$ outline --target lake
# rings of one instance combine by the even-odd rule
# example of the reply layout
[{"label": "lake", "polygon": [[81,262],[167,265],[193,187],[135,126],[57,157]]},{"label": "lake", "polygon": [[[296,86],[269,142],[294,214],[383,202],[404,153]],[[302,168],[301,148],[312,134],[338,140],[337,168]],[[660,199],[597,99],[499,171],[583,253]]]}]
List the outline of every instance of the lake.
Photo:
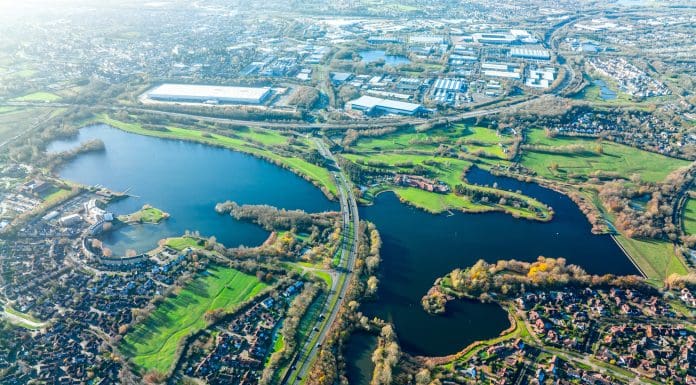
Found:
[{"label": "lake", "polygon": [[345,352],[346,366],[346,372],[350,385],[369,385],[374,369],[374,364],[371,359],[372,354],[377,346],[377,336],[368,333],[363,331],[357,331],[350,335],[350,340]]},{"label": "lake", "polygon": [[384,64],[390,66],[395,66],[405,64],[409,64],[410,60],[406,57],[401,55],[387,55],[385,50],[366,50],[364,51],[359,51],[358,53],[364,63],[370,63],[382,60],[386,63]]},{"label": "lake", "polygon": [[575,204],[566,196],[534,184],[525,183],[509,178],[495,177],[480,169],[472,168],[466,176],[471,183],[491,185],[496,182],[499,188],[519,190],[553,207],[556,215],[550,223],[518,219],[504,213],[433,215],[403,204],[390,192],[379,195],[372,206],[361,208],[361,218],[375,222],[383,240],[378,301],[364,304],[361,310],[371,316],[379,316],[393,323],[403,350],[416,355],[442,356],[454,353],[476,340],[494,337],[510,325],[505,311],[495,304],[484,304],[474,301],[454,301],[448,304],[448,310],[445,316],[430,316],[421,307],[420,300],[436,279],[459,267],[468,267],[481,258],[491,262],[503,259],[534,260],[539,256],[567,258],[568,262],[580,265],[591,273],[637,274],[636,269],[610,236],[592,235],[590,224]]},{"label": "lake", "polygon": [[617,93],[608,87],[608,86],[605,81],[600,79],[595,79],[597,80],[593,80],[593,84],[599,87],[600,88],[599,95],[602,100],[613,100],[617,98]]},{"label": "lake", "polygon": [[109,205],[109,209],[116,214],[125,214],[139,210],[146,203],[172,214],[170,218],[157,225],[143,225],[127,226],[106,235],[102,241],[118,255],[123,255],[129,247],[140,252],[156,247],[158,239],[182,235],[185,230],[198,230],[204,236],[213,235],[226,246],[248,245],[253,246],[261,244],[269,234],[257,225],[235,220],[228,215],[218,215],[214,210],[215,204],[227,200],[233,200],[243,204],[267,204],[288,209],[301,209],[312,213],[339,209],[338,204],[330,201],[315,186],[289,171],[263,160],[242,153],[191,142],[156,138],[132,134],[104,125],[95,125],[81,129],[77,138],[53,142],[47,149],[48,153],[73,148],[87,140],[97,138],[103,140],[107,151],[83,154],[65,164],[58,172],[62,178],[87,185],[101,185],[115,191],[127,191],[134,196]]}]

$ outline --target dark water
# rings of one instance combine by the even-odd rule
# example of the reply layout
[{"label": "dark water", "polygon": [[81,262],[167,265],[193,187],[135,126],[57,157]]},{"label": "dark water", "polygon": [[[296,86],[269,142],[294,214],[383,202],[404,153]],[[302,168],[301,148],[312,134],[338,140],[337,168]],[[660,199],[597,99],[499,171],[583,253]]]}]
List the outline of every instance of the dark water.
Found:
[{"label": "dark water", "polygon": [[421,309],[420,300],[435,280],[455,268],[470,266],[479,259],[494,261],[501,259],[535,260],[539,256],[566,258],[571,263],[578,264],[591,273],[611,273],[620,274],[637,273],[634,267],[610,237],[590,234],[591,226],[574,203],[565,196],[537,185],[520,182],[509,178],[498,178],[478,169],[472,169],[467,176],[471,183],[490,184],[497,182],[499,188],[519,190],[553,207],[556,217],[548,223],[516,219],[503,213],[439,215],[432,215],[400,203],[393,193],[380,194],[373,206],[361,208],[362,218],[375,222],[383,240],[379,298],[377,302],[365,304],[363,311],[370,315],[376,315],[393,322],[403,349],[412,354],[438,356],[454,353],[475,340],[494,337],[510,325],[504,310],[494,304],[483,304],[471,301],[456,301],[449,304],[446,316],[430,316]]},{"label": "dark water", "polygon": [[330,201],[310,183],[290,172],[267,162],[241,153],[190,142],[155,138],[127,133],[105,125],[97,125],[81,129],[78,137],[72,140],[54,142],[47,150],[51,152],[72,148],[84,141],[95,138],[103,139],[106,147],[106,152],[84,154],[69,162],[58,172],[62,178],[89,185],[102,185],[116,191],[128,190],[133,197],[112,204],[109,209],[119,215],[136,211],[145,204],[150,204],[171,214],[171,218],[158,225],[145,225],[129,226],[108,235],[103,241],[118,255],[122,255],[129,248],[145,251],[154,247],[161,238],[181,235],[186,230],[198,230],[204,236],[213,235],[226,246],[261,244],[268,234],[256,225],[237,221],[229,216],[215,214],[214,204],[228,199],[247,204],[267,204],[289,209],[301,209],[312,212],[338,209],[338,205]]},{"label": "dark water", "polygon": [[605,81],[604,81],[600,79],[593,80],[593,84],[599,86],[600,90],[599,95],[602,100],[613,100],[617,98],[617,93],[608,87],[608,86]]},{"label": "dark water", "polygon": [[363,62],[367,63],[376,62],[374,61],[384,60],[385,65],[392,66],[411,63],[407,57],[399,55],[387,55],[385,50],[367,50],[358,52]]},{"label": "dark water", "polygon": [[371,380],[374,369],[374,364],[371,359],[372,354],[377,346],[377,337],[365,332],[356,332],[350,335],[349,343],[345,351],[345,355],[347,366],[346,371],[350,385],[369,385]]}]

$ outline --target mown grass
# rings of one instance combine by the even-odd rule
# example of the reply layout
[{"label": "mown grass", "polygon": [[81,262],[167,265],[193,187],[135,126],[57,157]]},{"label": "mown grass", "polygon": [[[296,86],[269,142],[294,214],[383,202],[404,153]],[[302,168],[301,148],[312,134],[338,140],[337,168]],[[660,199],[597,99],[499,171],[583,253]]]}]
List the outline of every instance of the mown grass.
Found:
[{"label": "mown grass", "polygon": [[[649,182],[658,182],[664,180],[669,173],[681,167],[687,166],[690,162],[606,141],[599,142],[593,139],[562,137],[548,138],[541,129],[536,129],[527,133],[527,144],[555,147],[575,145],[584,147],[586,152],[571,154],[559,154],[548,152],[525,150],[522,159],[522,164],[535,171],[542,177],[554,180],[567,180],[570,173],[586,177],[596,171],[612,172],[627,178],[634,174],[638,174],[642,180]],[[552,170],[553,163],[559,167],[556,171]],[[601,146],[602,154],[596,151],[598,146]]]},{"label": "mown grass", "polygon": [[601,97],[601,88],[599,85],[591,84],[586,87],[573,98],[575,99],[584,100],[599,104],[610,105],[632,105],[637,103],[631,99],[631,96],[607,84],[608,88],[616,93],[616,98],[606,100]]},{"label": "mown grass", "polygon": [[689,198],[684,208],[683,216],[683,220],[684,230],[687,234],[692,235],[696,234],[696,199]]},{"label": "mown grass", "polygon": [[143,223],[156,224],[160,222],[165,218],[165,214],[162,210],[152,207],[146,207],[138,211],[127,215],[119,216],[119,220],[126,222],[138,222]]},{"label": "mown grass", "polygon": [[8,313],[31,322],[36,323],[41,323],[44,322],[40,320],[27,313],[23,313],[19,311],[8,305],[5,305],[4,310]]},{"label": "mown grass", "polygon": [[410,152],[431,152],[435,150],[442,144],[452,145],[462,152],[477,153],[482,153],[490,157],[505,159],[505,155],[500,144],[509,144],[514,138],[500,135],[495,130],[484,127],[472,126],[461,124],[456,124],[450,127],[435,129],[424,132],[419,132],[414,129],[410,129],[374,138],[363,138],[357,141],[352,147],[355,152],[361,153]]},{"label": "mown grass", "polygon": [[282,351],[284,347],[284,338],[282,334],[278,333],[276,339],[274,343],[272,352],[274,353],[280,351]]},{"label": "mown grass", "polygon": [[[208,133],[198,130],[169,126],[166,131],[149,130],[144,128],[139,124],[122,122],[111,118],[103,114],[98,120],[109,125],[125,131],[142,135],[173,139],[186,140],[223,147],[257,156],[277,163],[321,186],[335,196],[337,195],[337,189],[329,171],[325,168],[311,163],[300,157],[289,157],[280,155],[272,151],[272,146],[286,143],[288,138],[270,130],[252,129],[241,130],[233,132],[246,140],[235,137],[230,137]],[[249,141],[262,143],[270,148],[263,148]]]},{"label": "mown grass", "polygon": [[57,188],[42,198],[45,203],[49,205],[62,200],[69,196],[72,192],[71,190],[62,188]]},{"label": "mown grass", "polygon": [[444,212],[448,210],[460,210],[470,212],[483,212],[493,210],[482,205],[478,205],[463,197],[460,197],[453,194],[444,194],[434,193],[411,187],[399,187],[393,189],[396,195],[403,201],[410,203],[415,206],[431,213],[435,214]]},{"label": "mown grass", "polygon": [[175,237],[166,239],[165,244],[167,246],[180,251],[189,248],[202,248],[203,246],[202,241],[196,238],[184,236],[182,237]]},{"label": "mown grass", "polygon": [[13,99],[14,101],[37,102],[52,102],[60,100],[61,98],[60,96],[53,93],[45,92],[35,92]]},{"label": "mown grass", "polygon": [[[467,185],[466,181],[462,178],[465,170],[470,166],[471,162],[464,160],[425,155],[418,155],[398,153],[377,153],[370,155],[345,154],[345,158],[354,161],[366,162],[373,167],[383,168],[396,172],[408,174],[413,172],[413,167],[418,166],[425,168],[437,179],[443,181],[452,189],[459,184]],[[511,206],[506,206],[495,204],[484,204],[472,202],[469,198],[456,195],[452,192],[445,194],[431,192],[409,187],[388,187],[387,189],[393,190],[402,201],[432,213],[440,213],[450,210],[457,210],[476,213],[494,211],[503,211],[522,217],[533,219],[539,219],[533,211],[528,209],[518,209]],[[505,192],[518,198],[526,200],[531,206],[536,207],[543,211],[547,211],[542,203],[534,199],[520,194]],[[493,191],[493,188],[480,186],[475,187],[483,191]]]},{"label": "mown grass", "polygon": [[166,374],[171,368],[176,360],[180,345],[186,337],[206,327],[207,323],[204,317],[206,311],[220,309],[227,313],[234,311],[242,304],[260,293],[267,285],[259,281],[256,277],[228,268],[213,266],[182,289],[180,293],[166,298],[147,319],[137,325],[126,334],[119,348],[132,361],[141,372],[155,371]]},{"label": "mown grass", "polygon": [[665,278],[674,273],[682,275],[688,273],[688,269],[684,264],[680,257],[676,255],[673,243],[665,241],[632,239],[621,235],[616,235],[615,239],[626,251],[645,274],[647,278],[660,287],[664,282]]}]

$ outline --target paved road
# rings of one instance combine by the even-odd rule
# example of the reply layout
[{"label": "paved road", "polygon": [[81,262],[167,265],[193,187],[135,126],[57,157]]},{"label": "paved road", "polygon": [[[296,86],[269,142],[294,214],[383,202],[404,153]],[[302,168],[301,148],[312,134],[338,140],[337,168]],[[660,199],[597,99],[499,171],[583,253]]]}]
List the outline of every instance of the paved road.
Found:
[{"label": "paved road", "polygon": [[319,331],[311,334],[297,354],[283,380],[282,384],[300,384],[307,374],[316,358],[320,348],[324,343],[332,325],[336,319],[345,297],[353,271],[357,253],[359,240],[357,233],[359,226],[359,217],[356,200],[351,186],[333,155],[321,139],[315,138],[315,142],[321,154],[335,164],[337,168],[332,174],[337,185],[343,223],[343,234],[344,234],[339,266],[336,270],[331,291],[327,297],[324,305],[323,314],[327,314],[326,318],[317,325]]},{"label": "paved road", "polygon": [[405,124],[417,125],[446,119],[451,120],[457,120],[494,114],[510,109],[516,108],[530,100],[519,100],[502,107],[484,108],[447,116],[428,118],[419,118],[408,116],[403,116],[391,118],[373,119],[363,119],[346,122],[313,123],[303,122],[277,122],[244,120],[220,117],[214,117],[181,112],[168,111],[132,106],[119,106],[74,104],[57,102],[53,103],[39,102],[0,102],[0,106],[33,107],[51,107],[56,108],[81,107],[104,111],[125,111],[129,113],[147,113],[157,115],[198,120],[213,123],[219,123],[232,124],[244,126],[270,128],[311,130],[332,128],[336,129],[367,128],[371,127],[380,128],[398,126]]}]

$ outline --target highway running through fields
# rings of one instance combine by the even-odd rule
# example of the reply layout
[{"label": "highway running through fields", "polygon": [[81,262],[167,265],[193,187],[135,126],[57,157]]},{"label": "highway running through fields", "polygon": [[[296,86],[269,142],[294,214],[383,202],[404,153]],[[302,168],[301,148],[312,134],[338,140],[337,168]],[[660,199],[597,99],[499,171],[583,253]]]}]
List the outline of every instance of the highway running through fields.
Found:
[{"label": "highway running through fields", "polygon": [[352,276],[357,254],[359,238],[357,233],[359,228],[359,218],[356,200],[350,183],[343,172],[325,143],[320,138],[314,138],[319,151],[324,157],[336,166],[332,174],[337,186],[343,224],[343,238],[340,253],[340,261],[336,269],[336,274],[322,310],[327,316],[320,319],[291,363],[290,368],[283,378],[282,384],[301,384],[314,362],[321,347],[324,343],[343,303]]}]

